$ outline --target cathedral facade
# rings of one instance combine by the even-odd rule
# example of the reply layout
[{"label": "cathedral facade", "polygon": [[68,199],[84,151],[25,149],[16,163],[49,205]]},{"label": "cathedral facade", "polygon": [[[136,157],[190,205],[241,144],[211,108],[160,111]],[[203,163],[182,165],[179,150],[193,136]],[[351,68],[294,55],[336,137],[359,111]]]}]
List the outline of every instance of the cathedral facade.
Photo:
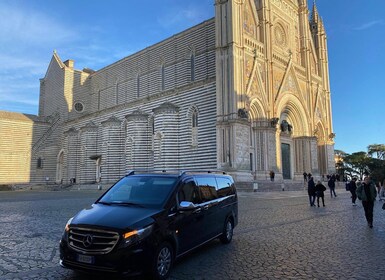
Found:
[{"label": "cathedral facade", "polygon": [[55,51],[45,76],[40,82],[39,119],[46,122],[37,126],[31,149],[30,182],[35,183],[46,181],[58,183],[112,183],[131,169],[150,170],[176,170],[220,169],[232,174],[236,181],[248,183],[267,180],[270,172],[274,171],[276,181],[302,181],[304,171],[320,175],[334,172],[334,143],[328,65],[328,56],[325,28],[314,3],[310,12],[306,0],[215,0],[215,17],[134,54],[96,71],[89,69],[76,70],[72,60],[62,61]]}]

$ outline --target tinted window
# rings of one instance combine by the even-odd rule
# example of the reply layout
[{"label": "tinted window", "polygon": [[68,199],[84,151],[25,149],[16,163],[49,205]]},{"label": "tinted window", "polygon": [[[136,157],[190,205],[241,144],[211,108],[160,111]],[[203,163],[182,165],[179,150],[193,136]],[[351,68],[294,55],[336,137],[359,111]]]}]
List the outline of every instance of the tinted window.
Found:
[{"label": "tinted window", "polygon": [[218,187],[217,191],[218,197],[223,197],[228,196],[234,193],[233,189],[232,182],[229,178],[223,177],[218,177],[216,178]]},{"label": "tinted window", "polygon": [[129,176],[123,178],[118,182],[102,197],[101,202],[112,203],[131,203],[149,206],[158,206],[162,204],[168,196],[172,189],[177,179],[172,177],[140,176]]},{"label": "tinted window", "polygon": [[199,195],[198,189],[194,182],[186,182],[188,183],[184,183],[178,193],[178,199],[179,203],[182,201],[187,201],[192,202],[195,204],[199,204],[201,201]]},{"label": "tinted window", "polygon": [[203,202],[209,201],[217,198],[216,183],[215,177],[197,177],[194,179],[196,179],[199,189],[201,197]]}]

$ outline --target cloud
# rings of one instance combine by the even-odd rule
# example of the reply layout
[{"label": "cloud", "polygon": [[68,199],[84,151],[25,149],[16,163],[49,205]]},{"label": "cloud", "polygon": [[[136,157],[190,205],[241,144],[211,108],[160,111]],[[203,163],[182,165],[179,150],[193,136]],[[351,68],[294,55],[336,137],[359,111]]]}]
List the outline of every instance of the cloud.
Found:
[{"label": "cloud", "polygon": [[21,43],[31,45],[38,45],[55,42],[60,42],[77,37],[75,33],[68,28],[56,21],[55,18],[48,16],[50,15],[43,14],[36,10],[30,10],[21,8],[17,8],[14,6],[8,6],[4,4],[0,4],[0,18],[5,19],[0,21],[0,42],[7,44]]},{"label": "cloud", "polygon": [[158,17],[158,23],[162,26],[166,28],[177,25],[181,23],[185,23],[196,24],[201,22],[213,16],[213,11],[209,10],[204,10],[200,8],[196,7],[190,5],[188,8],[184,9],[172,10],[168,9],[166,13],[162,17]]},{"label": "cloud", "polygon": [[376,25],[383,25],[385,24],[384,20],[373,20],[375,21],[371,21],[360,25],[352,29],[355,30],[360,31],[368,29]]}]

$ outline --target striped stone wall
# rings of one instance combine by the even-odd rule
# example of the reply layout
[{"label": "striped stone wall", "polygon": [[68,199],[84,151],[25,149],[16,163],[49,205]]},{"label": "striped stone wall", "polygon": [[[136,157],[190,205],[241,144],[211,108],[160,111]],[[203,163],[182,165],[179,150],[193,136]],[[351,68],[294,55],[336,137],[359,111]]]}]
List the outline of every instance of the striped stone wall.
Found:
[{"label": "striped stone wall", "polygon": [[[119,178],[131,169],[185,169],[216,168],[216,144],[215,123],[216,117],[215,56],[215,27],[212,19],[175,36],[121,60],[92,74],[82,83],[74,83],[73,102],[81,101],[86,107],[83,113],[73,113],[69,115],[70,120],[65,123],[66,138],[61,147],[64,151],[63,181],[68,182],[70,178],[76,178],[76,182],[91,182],[96,180],[96,158],[101,158],[101,181],[111,182]],[[198,113],[199,125],[193,133],[191,112],[194,108]],[[91,123],[96,127],[90,132],[86,128]],[[82,99],[88,94],[92,100]]]}]

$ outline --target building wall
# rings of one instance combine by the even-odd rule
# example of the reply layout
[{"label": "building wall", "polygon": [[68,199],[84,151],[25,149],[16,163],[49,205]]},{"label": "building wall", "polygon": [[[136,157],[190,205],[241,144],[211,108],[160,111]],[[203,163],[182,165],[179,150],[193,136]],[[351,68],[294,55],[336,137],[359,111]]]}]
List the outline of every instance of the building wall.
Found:
[{"label": "building wall", "polygon": [[[39,157],[32,156],[32,152],[34,140],[40,136],[47,128],[47,123],[35,116],[3,111],[0,111],[0,184],[29,184],[35,174],[31,170],[37,168],[37,162]],[[44,163],[44,158],[41,158],[42,167]]]}]

